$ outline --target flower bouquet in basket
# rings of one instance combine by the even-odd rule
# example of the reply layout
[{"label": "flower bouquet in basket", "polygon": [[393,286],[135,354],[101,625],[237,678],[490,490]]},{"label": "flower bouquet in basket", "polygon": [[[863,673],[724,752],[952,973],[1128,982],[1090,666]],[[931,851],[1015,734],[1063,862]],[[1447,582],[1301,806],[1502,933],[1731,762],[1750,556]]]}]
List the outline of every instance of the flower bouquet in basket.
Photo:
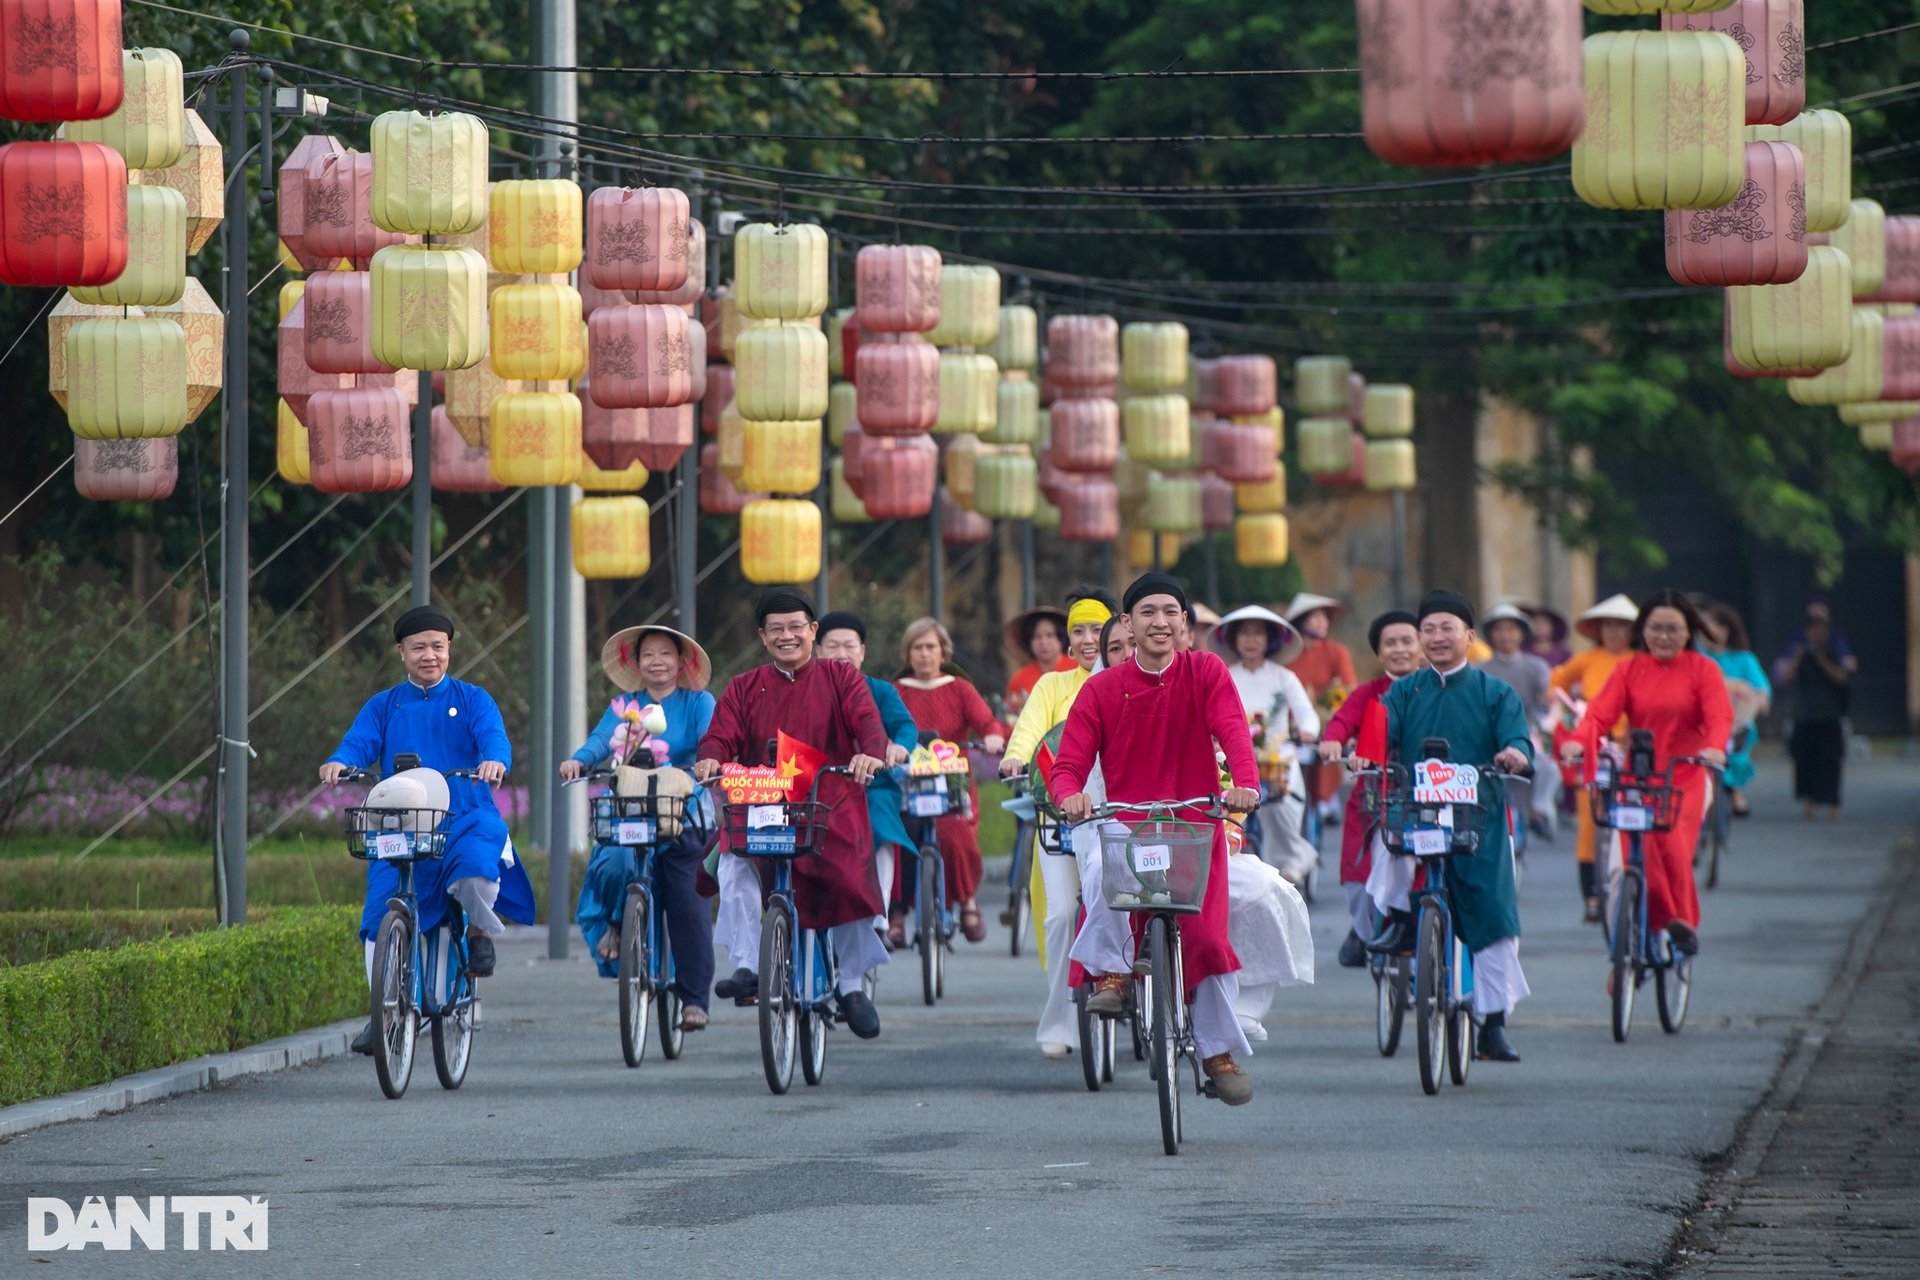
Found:
[{"label": "flower bouquet in basket", "polygon": [[1248,711],[1249,731],[1261,780],[1270,786],[1285,789],[1295,756],[1294,746],[1284,735],[1271,730],[1267,712]]}]

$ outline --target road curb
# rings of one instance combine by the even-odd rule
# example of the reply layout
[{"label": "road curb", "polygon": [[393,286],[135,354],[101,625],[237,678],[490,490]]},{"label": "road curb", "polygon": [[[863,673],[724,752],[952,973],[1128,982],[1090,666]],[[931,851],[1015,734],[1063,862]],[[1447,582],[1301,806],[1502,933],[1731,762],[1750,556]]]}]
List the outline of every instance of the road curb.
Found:
[{"label": "road curb", "polygon": [[346,1054],[351,1038],[364,1023],[358,1018],[319,1027],[232,1052],[207,1056],[125,1077],[79,1091],[0,1108],[0,1140],[55,1124],[101,1116],[167,1097],[200,1091],[231,1079],[271,1073]]}]

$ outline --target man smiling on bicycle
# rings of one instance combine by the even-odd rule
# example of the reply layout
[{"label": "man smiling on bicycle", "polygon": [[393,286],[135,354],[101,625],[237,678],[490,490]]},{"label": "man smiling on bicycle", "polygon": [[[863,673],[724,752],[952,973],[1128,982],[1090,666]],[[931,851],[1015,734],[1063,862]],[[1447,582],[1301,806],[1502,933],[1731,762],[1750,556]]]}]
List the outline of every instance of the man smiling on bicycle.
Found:
[{"label": "man smiling on bicycle", "polygon": [[[1469,666],[1467,654],[1474,638],[1474,612],[1468,599],[1455,592],[1436,589],[1422,599],[1418,612],[1419,637],[1428,666],[1393,683],[1380,698],[1388,715],[1388,750],[1392,760],[1410,767],[1422,758],[1426,740],[1445,739],[1452,760],[1472,764],[1490,761],[1507,773],[1519,773],[1532,762],[1532,741],[1522,703],[1511,686]],[[1530,992],[1518,959],[1519,924],[1513,858],[1505,819],[1505,787],[1497,776],[1482,776],[1479,796],[1491,815],[1476,854],[1448,860],[1446,871],[1455,928],[1472,955],[1474,1012],[1482,1019],[1478,1057],[1498,1061],[1520,1060],[1505,1031],[1506,1016]],[[1374,953],[1399,953],[1412,949],[1415,925],[1409,900],[1417,859],[1376,856],[1367,887],[1387,921],[1380,935],[1366,947]]]},{"label": "man smiling on bicycle", "polygon": [[[450,802],[444,857],[419,863],[414,877],[423,934],[440,925],[450,896],[462,906],[468,922],[470,971],[475,978],[492,975],[496,961],[492,938],[505,933],[502,918],[527,925],[534,922],[533,890],[516,856],[489,784],[503,781],[511,762],[511,749],[497,704],[485,690],[448,675],[454,621],[434,606],[418,606],[405,612],[394,626],[395,644],[408,679],[368,700],[336,749],[319,768],[321,780],[331,786],[353,768],[393,773],[397,754],[417,755],[422,766],[440,771],[474,770],[482,781],[448,778]],[[374,860],[367,865],[367,887],[360,934],[365,944],[370,983],[374,933],[399,882],[393,865]],[[355,1052],[373,1053],[371,1021],[353,1043]]]},{"label": "man smiling on bicycle", "polygon": [[[1122,603],[1137,646],[1132,660],[1088,678],[1068,718],[1051,783],[1068,822],[1086,821],[1093,805],[1084,788],[1097,758],[1110,802],[1137,803],[1217,794],[1221,782],[1214,743],[1224,750],[1233,785],[1223,797],[1224,808],[1246,812],[1258,807],[1258,770],[1244,711],[1224,662],[1212,653],[1176,650],[1187,602],[1184,584],[1169,574],[1153,571],[1134,581]],[[1252,1083],[1233,1056],[1252,1052],[1233,1008],[1240,962],[1229,941],[1227,846],[1218,822],[1185,812],[1181,820],[1210,823],[1215,833],[1202,911],[1182,922],[1180,945],[1197,1053],[1218,1097],[1229,1105],[1241,1105],[1252,1097]],[[1070,954],[1099,980],[1087,1008],[1100,1014],[1118,1014],[1131,981],[1127,923],[1117,912],[1091,912]],[[1101,899],[1097,859],[1092,860],[1095,882],[1082,884],[1088,901]]]}]

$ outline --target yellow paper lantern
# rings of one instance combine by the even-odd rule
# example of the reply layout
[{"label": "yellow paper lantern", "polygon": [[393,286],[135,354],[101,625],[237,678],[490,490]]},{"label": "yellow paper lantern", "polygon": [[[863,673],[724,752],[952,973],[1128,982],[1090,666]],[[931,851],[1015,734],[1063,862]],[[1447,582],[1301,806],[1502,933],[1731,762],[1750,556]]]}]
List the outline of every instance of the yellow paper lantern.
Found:
[{"label": "yellow paper lantern", "polygon": [[1044,417],[1040,412],[1040,393],[1038,384],[1022,371],[1004,372],[997,387],[997,407],[994,425],[980,433],[983,440],[989,443],[1011,445],[1030,445],[1038,442]]},{"label": "yellow paper lantern", "polygon": [[962,509],[970,512],[975,510],[978,464],[984,449],[977,435],[963,434],[952,439],[942,453],[942,467],[946,489],[950,498]]},{"label": "yellow paper lantern", "polygon": [[102,143],[121,153],[129,169],[164,169],[180,161],[185,149],[184,69],[180,57],[170,50],[159,48],[124,49],[122,59],[126,93],[119,108],[103,119],[67,123],[64,128],[68,141]]},{"label": "yellow paper lantern", "polygon": [[777,494],[799,494],[813,491],[820,483],[822,459],[821,423],[817,420],[767,421],[744,419],[742,423],[740,480],[735,483],[744,491]]},{"label": "yellow paper lantern", "polygon": [[1894,422],[1876,422],[1864,425],[1859,430],[1860,441],[1863,447],[1871,451],[1890,452],[1894,444]]},{"label": "yellow paper lantern", "polygon": [[1351,425],[1345,419],[1311,418],[1300,423],[1298,434],[1300,467],[1307,475],[1336,475],[1350,471],[1354,463]]},{"label": "yellow paper lantern", "polygon": [[185,198],[172,188],[152,186],[129,186],[127,193],[128,262],[125,271],[113,281],[97,287],[76,287],[70,292],[79,302],[102,306],[166,306],[178,301],[185,289],[187,246],[187,214]]},{"label": "yellow paper lantern", "polygon": [[186,338],[179,324],[170,319],[145,316],[131,319],[80,319],[67,333],[68,423],[74,434],[89,440],[146,439],[176,435],[188,422]]},{"label": "yellow paper lantern", "polygon": [[198,253],[224,219],[225,168],[223,146],[196,110],[189,108],[184,111],[184,150],[179,160],[164,168],[136,169],[129,171],[129,184],[170,188],[180,193],[186,205],[186,253],[190,257]]},{"label": "yellow paper lantern", "polygon": [[832,518],[836,523],[849,524],[871,523],[873,518],[866,511],[863,500],[853,492],[844,477],[844,458],[836,457],[829,466],[830,505]]},{"label": "yellow paper lantern", "polygon": [[941,314],[939,322],[926,335],[928,341],[941,347],[982,347],[992,343],[998,333],[1000,309],[1001,281],[999,272],[992,267],[943,263],[940,269]]},{"label": "yellow paper lantern", "polygon": [[1572,151],[1574,193],[1591,206],[1622,209],[1716,209],[1737,197],[1745,181],[1744,143],[1746,58],[1737,42],[1718,31],[1620,31],[1595,34],[1584,41],[1587,121]]},{"label": "yellow paper lantern", "polygon": [[1920,401],[1875,401],[1871,402],[1844,404],[1837,409],[1840,419],[1849,426],[1862,427],[1877,423],[1902,421],[1920,416]]},{"label": "yellow paper lantern", "polygon": [[67,403],[67,335],[77,322],[89,318],[110,319],[139,317],[145,314],[142,309],[91,305],[77,301],[70,290],[62,296],[50,313],[48,324],[48,349],[49,389],[56,402],[64,409]]},{"label": "yellow paper lantern", "polygon": [[1158,466],[1184,462],[1191,451],[1190,406],[1183,396],[1176,394],[1133,396],[1122,403],[1121,412],[1127,457],[1137,463]]},{"label": "yellow paper lantern", "polygon": [[570,179],[505,180],[492,184],[487,201],[488,260],[491,267],[508,274],[551,274],[572,272],[582,263],[584,245],[583,195],[578,184]]},{"label": "yellow paper lantern", "polygon": [[844,338],[845,324],[854,316],[853,308],[842,308],[832,313],[826,318],[825,331],[828,342],[829,373],[831,378],[840,379],[850,378],[844,360]]},{"label": "yellow paper lantern", "polygon": [[1128,529],[1126,540],[1128,566],[1136,570],[1149,568],[1153,565],[1157,539],[1161,565],[1169,565],[1176,561],[1179,553],[1179,536],[1173,533],[1157,533],[1144,529]]},{"label": "yellow paper lantern", "polygon": [[492,474],[500,484],[512,486],[568,486],[577,480],[582,456],[582,410],[578,397],[566,391],[504,393],[496,397],[490,409],[488,444]]},{"label": "yellow paper lantern", "polygon": [[1850,216],[1852,155],[1851,125],[1843,114],[1829,109],[1814,109],[1802,113],[1786,125],[1755,125],[1745,129],[1747,141],[1782,141],[1794,144],[1803,152],[1806,177],[1805,200],[1805,230],[1809,232],[1832,232],[1839,229]]},{"label": "yellow paper lantern", "polygon": [[716,438],[716,464],[729,483],[737,489],[743,488],[741,482],[745,461],[745,420],[734,403],[730,403],[721,411]]},{"label": "yellow paper lantern", "polygon": [[464,234],[480,229],[487,216],[488,133],[483,123],[471,114],[453,113],[429,116],[409,109],[385,112],[372,122],[370,148],[374,163],[370,215],[376,226],[387,232],[428,235]]},{"label": "yellow paper lantern", "polygon": [[1753,370],[1827,369],[1848,359],[1852,346],[1851,270],[1845,253],[1828,245],[1808,248],[1808,266],[1800,279],[1784,285],[1731,287],[1726,292],[1730,345],[1736,362]]},{"label": "yellow paper lantern", "polygon": [[1183,533],[1198,532],[1202,527],[1201,483],[1197,475],[1165,475],[1155,472],[1148,477],[1146,504],[1147,525],[1150,529],[1164,533]]},{"label": "yellow paper lantern", "polygon": [[986,432],[992,430],[997,420],[999,371],[991,356],[943,351],[939,357],[939,403],[934,432],[942,434]]},{"label": "yellow paper lantern", "polygon": [[1363,429],[1370,438],[1403,438],[1411,435],[1414,427],[1414,393],[1412,387],[1401,384],[1369,384],[1364,397]]},{"label": "yellow paper lantern", "polygon": [[1000,307],[995,336],[985,350],[1003,371],[1032,371],[1038,368],[1038,330],[1037,315],[1033,308],[1023,305],[1009,305]]},{"label": "yellow paper lantern", "polygon": [[372,260],[373,311],[371,337],[375,357],[383,363],[398,368],[433,371],[470,368],[486,357],[488,335],[487,302],[488,271],[485,259],[473,249],[436,245],[392,245],[377,251]]},{"label": "yellow paper lantern", "polygon": [[1412,490],[1416,482],[1416,463],[1414,446],[1409,439],[1372,439],[1365,445],[1365,487],[1372,491]]},{"label": "yellow paper lantern", "polygon": [[1786,379],[1789,397],[1799,404],[1836,406],[1878,400],[1883,391],[1884,317],[1870,310],[1854,309],[1851,316],[1850,354],[1842,363],[1824,368],[1816,376]]},{"label": "yellow paper lantern", "polygon": [[1310,356],[1297,359],[1294,368],[1296,405],[1301,413],[1311,416],[1343,413],[1347,407],[1352,366],[1350,358],[1339,356]]},{"label": "yellow paper lantern", "polygon": [[1287,563],[1289,556],[1289,533],[1287,516],[1277,513],[1237,515],[1234,524],[1236,561],[1244,567],[1277,567]]},{"label": "yellow paper lantern", "polygon": [[1276,463],[1275,474],[1267,481],[1234,484],[1236,510],[1247,513],[1265,514],[1285,511],[1287,502],[1285,462]]},{"label": "yellow paper lantern", "polygon": [[572,554],[575,571],[588,580],[644,577],[651,568],[650,543],[650,515],[648,503],[637,496],[585,497],[574,503],[571,514]]},{"label": "yellow paper lantern", "polygon": [[816,225],[755,223],[742,226],[735,234],[734,303],[741,315],[749,319],[798,320],[821,315],[827,307],[829,290],[828,267],[830,248],[826,232]]},{"label": "yellow paper lantern", "polygon": [[[828,436],[830,444],[837,448],[843,445],[847,428],[857,422],[857,392],[853,382],[835,382],[830,386],[828,413]],[[830,338],[829,350],[834,349]]]},{"label": "yellow paper lantern", "polygon": [[284,321],[304,295],[305,280],[292,280],[282,285],[278,295],[278,319]]},{"label": "yellow paper lantern", "polygon": [[829,402],[826,337],[816,325],[772,323],[743,328],[736,341],[733,357],[735,371],[734,402],[744,418],[765,421],[789,421],[824,418]]},{"label": "yellow paper lantern", "polygon": [[[617,493],[636,493],[643,489],[652,474],[643,463],[636,461],[617,471],[600,467],[583,448],[575,483],[581,488],[590,492]],[[585,411],[583,406],[583,432]]]},{"label": "yellow paper lantern", "polygon": [[810,582],[819,574],[822,546],[820,509],[808,500],[770,498],[753,501],[742,511],[740,563],[743,576],[752,583],[765,585]]},{"label": "yellow paper lantern", "polygon": [[172,305],[146,309],[146,315],[171,319],[179,325],[185,335],[187,368],[188,423],[196,421],[222,389],[224,377],[225,333],[225,314],[197,278],[187,276],[182,297]]},{"label": "yellow paper lantern", "polygon": [[284,399],[278,399],[276,426],[276,469],[283,482],[296,485],[311,485],[308,430]]},{"label": "yellow paper lantern", "polygon": [[1037,509],[1037,462],[1024,448],[1009,446],[984,450],[975,463],[973,510],[991,519],[1031,519]]},{"label": "yellow paper lantern", "polygon": [[1844,224],[1830,233],[1830,245],[1846,253],[1849,262],[1852,293],[1854,298],[1866,298],[1880,290],[1886,279],[1886,215],[1884,207],[1877,201],[1861,198],[1851,200],[1849,216]]},{"label": "yellow paper lantern", "polygon": [[525,380],[566,380],[578,377],[587,368],[587,353],[580,295],[570,284],[508,284],[495,289],[488,300],[489,332],[489,362],[500,377]]},{"label": "yellow paper lantern", "polygon": [[1122,376],[1126,386],[1137,391],[1174,391],[1184,387],[1187,379],[1189,337],[1186,325],[1172,322],[1135,322],[1122,328]]}]

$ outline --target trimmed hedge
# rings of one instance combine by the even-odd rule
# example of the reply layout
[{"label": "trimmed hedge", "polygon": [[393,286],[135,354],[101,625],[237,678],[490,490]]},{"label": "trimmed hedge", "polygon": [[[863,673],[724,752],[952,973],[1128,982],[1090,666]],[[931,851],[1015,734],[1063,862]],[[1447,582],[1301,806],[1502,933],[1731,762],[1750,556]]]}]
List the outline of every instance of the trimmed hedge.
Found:
[{"label": "trimmed hedge", "polygon": [[[175,908],[160,910],[12,911],[0,912],[0,966],[14,966],[48,960],[74,951],[111,948],[134,942],[194,933],[214,927],[217,915],[211,908]],[[264,909],[253,909],[248,912],[249,923],[259,923],[267,917]]]},{"label": "trimmed hedge", "polygon": [[87,951],[0,971],[0,1106],[100,1084],[120,1076],[242,1047],[365,1012],[367,1001],[363,953],[356,939],[358,907],[323,907],[275,912],[262,923]]}]

